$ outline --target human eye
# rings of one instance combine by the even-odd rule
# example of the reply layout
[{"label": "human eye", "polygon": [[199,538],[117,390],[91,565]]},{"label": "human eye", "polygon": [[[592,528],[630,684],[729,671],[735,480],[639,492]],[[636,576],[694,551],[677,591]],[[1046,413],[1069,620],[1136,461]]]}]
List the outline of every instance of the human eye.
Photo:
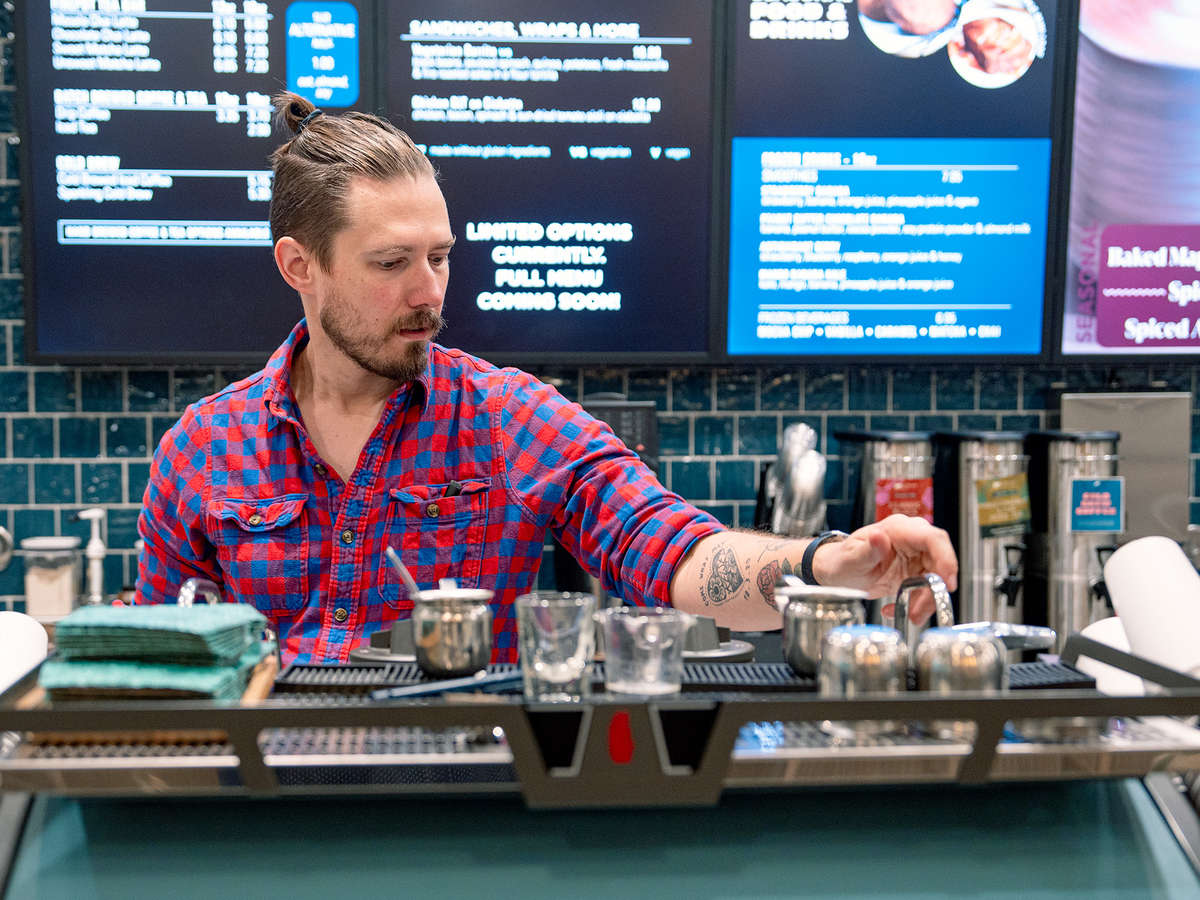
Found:
[{"label": "human eye", "polygon": [[401,259],[380,259],[376,264],[378,268],[384,271],[390,271],[398,268],[402,266],[404,261]]}]

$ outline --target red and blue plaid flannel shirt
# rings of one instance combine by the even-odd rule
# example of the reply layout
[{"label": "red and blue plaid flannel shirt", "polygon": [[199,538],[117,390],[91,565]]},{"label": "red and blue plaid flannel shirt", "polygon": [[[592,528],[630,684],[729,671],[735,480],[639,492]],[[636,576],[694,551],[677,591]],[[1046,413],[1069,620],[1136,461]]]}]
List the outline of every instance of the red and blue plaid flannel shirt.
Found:
[{"label": "red and blue plaid flannel shirt", "polygon": [[[634,604],[667,604],[671,572],[694,540],[722,528],[718,522],[665,489],[607,427],[528,373],[499,368],[460,351],[431,344],[427,371],[419,380],[401,387],[390,399],[347,484],[323,463],[302,424],[289,380],[292,356],[308,339],[303,320],[271,358],[264,370],[190,407],[158,446],[138,526],[146,547],[140,557],[137,603],[172,601],[188,577],[210,578],[227,598],[257,606],[277,629],[284,662],[342,663],[371,634],[410,614],[412,601],[382,552],[393,544],[421,587],[433,588],[442,577],[494,591],[494,661],[517,660],[515,597],[535,587],[547,530],[613,593]],[[446,495],[452,480],[462,485],[461,494]]]}]

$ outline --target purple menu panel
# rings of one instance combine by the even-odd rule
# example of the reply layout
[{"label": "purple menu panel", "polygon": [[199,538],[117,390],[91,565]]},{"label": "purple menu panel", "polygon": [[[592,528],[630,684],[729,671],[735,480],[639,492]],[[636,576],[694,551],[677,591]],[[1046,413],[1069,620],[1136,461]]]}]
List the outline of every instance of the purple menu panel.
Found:
[{"label": "purple menu panel", "polygon": [[1200,347],[1200,225],[1111,225],[1102,231],[1097,306],[1098,341],[1104,347],[1168,348],[1181,351]]}]

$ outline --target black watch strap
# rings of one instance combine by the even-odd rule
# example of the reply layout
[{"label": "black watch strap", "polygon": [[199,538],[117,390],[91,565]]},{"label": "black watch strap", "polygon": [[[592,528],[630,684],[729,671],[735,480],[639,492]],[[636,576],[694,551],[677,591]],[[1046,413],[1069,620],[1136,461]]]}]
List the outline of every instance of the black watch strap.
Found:
[{"label": "black watch strap", "polygon": [[799,575],[803,582],[810,585],[818,585],[813,569],[813,561],[817,550],[826,542],[842,540],[849,536],[844,531],[831,530],[820,533],[809,542],[802,556]]}]

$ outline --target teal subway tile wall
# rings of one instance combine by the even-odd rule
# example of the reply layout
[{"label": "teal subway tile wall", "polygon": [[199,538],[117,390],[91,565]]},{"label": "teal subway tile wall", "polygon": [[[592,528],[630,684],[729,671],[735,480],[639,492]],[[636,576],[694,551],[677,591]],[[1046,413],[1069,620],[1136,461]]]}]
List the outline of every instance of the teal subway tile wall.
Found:
[{"label": "teal subway tile wall", "polygon": [[[829,461],[826,483],[831,525],[848,523],[855,466],[834,433],[868,428],[938,430],[976,428],[1029,430],[1057,425],[1052,399],[1058,389],[1100,389],[1115,381],[1124,386],[1198,392],[1196,366],[1144,364],[1116,368],[979,365],[934,365],[928,361],[913,365],[867,366],[850,362],[840,364],[703,367],[541,367],[533,371],[573,400],[608,390],[655,403],[659,416],[662,479],[671,487],[733,527],[752,527],[758,475],[763,463],[773,459],[785,427],[800,421],[812,426]],[[86,523],[74,518],[79,509],[97,504],[108,509],[106,587],[111,593],[135,580],[136,521],[155,443],[187,405],[250,373],[242,368],[208,367],[184,360],[175,368],[34,366],[24,363],[19,164],[21,150],[12,126],[17,90],[13,83],[10,48],[11,10],[0,9],[0,247],[0,522],[19,538],[60,534],[87,535]],[[0,607],[22,608],[24,562],[20,551],[0,577]],[[1191,520],[1200,524],[1200,410],[1193,416]]]}]

